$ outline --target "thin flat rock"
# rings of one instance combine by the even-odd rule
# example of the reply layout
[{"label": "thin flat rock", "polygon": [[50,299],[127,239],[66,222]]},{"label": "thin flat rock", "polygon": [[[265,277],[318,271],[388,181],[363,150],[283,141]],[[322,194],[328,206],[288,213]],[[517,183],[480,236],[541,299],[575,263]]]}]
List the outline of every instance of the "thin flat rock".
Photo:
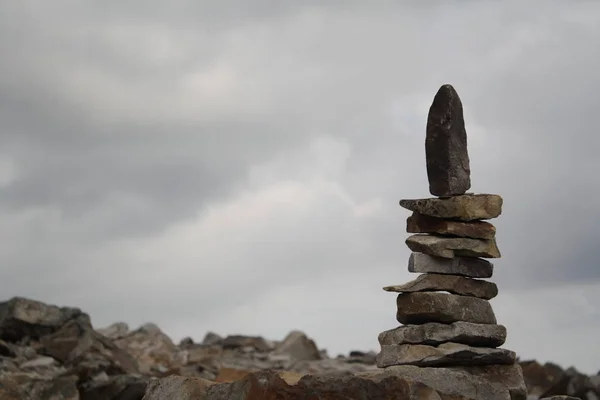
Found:
[{"label": "thin flat rock", "polygon": [[467,147],[467,135],[464,120],[462,103],[457,92],[451,85],[447,84],[440,87],[430,107],[427,121],[425,146],[426,152],[426,163],[430,194],[437,196],[451,196],[464,194],[471,187],[470,174],[470,165]]},{"label": "thin flat rock", "polygon": [[440,345],[436,347],[432,346],[415,344],[391,345],[385,345],[381,346],[381,350],[376,359],[378,367],[383,368],[395,365],[412,365],[422,367],[474,366],[489,365],[510,365],[514,364],[516,360],[516,353],[507,349],[493,348],[473,347],[463,344],[448,342]]},{"label": "thin flat rock", "polygon": [[413,252],[409,258],[408,271],[414,273],[432,273],[454,275],[458,275],[475,278],[490,278],[493,274],[493,264],[486,260],[480,258],[468,257],[455,257],[451,259],[431,256],[423,253]]},{"label": "thin flat rock", "polygon": [[433,217],[415,212],[411,216],[407,218],[407,232],[412,233],[424,233],[446,235],[471,238],[480,239],[493,239],[496,234],[496,228],[490,223],[482,221],[471,221],[467,222],[451,220]]},{"label": "thin flat rock", "polygon": [[383,288],[385,291],[403,293],[420,292],[443,291],[458,295],[471,296],[489,300],[497,296],[498,292],[497,285],[491,282],[452,275],[434,274],[422,274],[412,281],[401,285],[387,286]]},{"label": "thin flat rock", "polygon": [[413,324],[422,324],[430,322],[451,323],[462,321],[480,324],[497,324],[496,318],[490,303],[486,300],[474,297],[436,292],[418,292],[414,293],[402,293],[397,296],[397,321],[404,325]]},{"label": "thin flat rock", "polygon": [[467,194],[446,198],[406,199],[400,200],[400,206],[411,211],[438,218],[453,219],[463,221],[468,221],[497,218],[502,211],[503,200],[501,196],[494,194]]},{"label": "thin flat rock", "polygon": [[427,234],[415,234],[406,239],[407,246],[413,251],[444,258],[453,258],[457,256],[491,258],[500,258],[501,255],[496,243],[495,239],[486,240],[482,239],[462,238],[435,236]]},{"label": "thin flat rock", "polygon": [[498,347],[505,343],[507,332],[505,326],[494,324],[480,324],[458,321],[451,324],[436,323],[432,322],[419,325],[403,325],[393,329],[381,332],[378,337],[379,345],[410,344],[422,344],[434,346],[447,342],[451,342],[460,343],[476,347],[488,347],[493,348]]}]

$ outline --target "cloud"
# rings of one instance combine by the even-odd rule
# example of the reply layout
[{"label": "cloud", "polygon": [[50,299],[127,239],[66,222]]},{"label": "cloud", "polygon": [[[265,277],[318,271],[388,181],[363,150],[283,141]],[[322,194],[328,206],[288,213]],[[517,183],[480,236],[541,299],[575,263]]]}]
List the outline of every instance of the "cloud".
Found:
[{"label": "cloud", "polygon": [[[474,192],[500,193],[505,199],[504,213],[495,222],[503,258],[496,262],[494,278],[502,292],[494,304],[509,330],[510,344],[517,352],[591,369],[593,361],[584,347],[590,345],[600,320],[581,299],[593,305],[599,297],[592,290],[600,279],[595,229],[600,216],[593,199],[599,195],[594,172],[599,169],[595,111],[600,108],[597,46],[600,11],[594,2],[528,4],[464,2],[450,6],[441,1],[400,7],[393,2],[349,2],[324,5],[313,2],[202,2],[138,3],[105,2],[102,8],[64,1],[51,4],[32,1],[0,5],[0,50],[9,55],[0,66],[0,237],[0,290],[6,295],[25,295],[49,302],[80,306],[100,325],[123,319],[134,325],[151,320],[175,336],[200,336],[207,330],[263,334],[277,339],[292,329],[303,329],[334,353],[357,348],[375,348],[378,331],[393,327],[394,300],[379,288],[411,279],[406,270],[405,219],[409,213],[397,206],[398,199],[428,196],[423,143],[427,108],[440,84],[453,83],[464,102]],[[568,343],[573,334],[581,347],[554,349],[553,342]],[[534,344],[526,327],[533,328],[541,326]]]}]

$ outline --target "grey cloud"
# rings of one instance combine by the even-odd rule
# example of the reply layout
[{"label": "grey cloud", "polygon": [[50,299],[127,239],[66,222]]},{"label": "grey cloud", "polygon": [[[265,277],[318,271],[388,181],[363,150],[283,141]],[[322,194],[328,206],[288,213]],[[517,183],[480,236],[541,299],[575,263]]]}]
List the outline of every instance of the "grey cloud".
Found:
[{"label": "grey cloud", "polygon": [[[0,188],[0,213],[5,219],[0,291],[87,307],[98,321],[155,319],[169,330],[192,319],[213,322],[234,314],[240,304],[261,304],[279,297],[278,289],[295,283],[324,288],[315,282],[338,274],[346,286],[359,287],[373,309],[384,303],[378,287],[407,280],[404,223],[409,213],[397,206],[398,199],[428,196],[423,143],[427,108],[439,84],[453,83],[464,101],[475,191],[500,193],[505,199],[504,214],[495,222],[503,258],[498,261],[494,278],[506,292],[598,282],[597,253],[594,237],[600,215],[592,200],[599,194],[596,123],[598,80],[598,7],[593,2],[528,4],[505,2],[508,6],[478,2],[412,4],[401,8],[395,2],[332,2],[326,7],[314,2],[181,2],[155,4],[106,2],[100,7],[15,3],[0,5],[0,48],[5,55],[0,66],[0,157],[15,164],[16,180]],[[282,196],[263,217],[233,229],[196,238],[193,230],[180,238],[203,254],[183,255],[172,230],[267,186],[300,181],[307,193],[321,193],[315,202]],[[358,207],[372,201],[377,211],[361,220],[346,198]],[[343,320],[317,327],[325,335],[331,324],[350,324],[357,316],[337,310]],[[319,179],[337,183],[342,194],[334,195],[313,183]],[[365,312],[369,321],[384,328],[383,311]],[[318,137],[328,140],[316,159],[312,151]],[[300,311],[322,307],[302,298]],[[331,297],[348,294],[334,282]],[[300,320],[288,319],[286,323],[295,329]],[[269,321],[270,329],[285,329]]]}]

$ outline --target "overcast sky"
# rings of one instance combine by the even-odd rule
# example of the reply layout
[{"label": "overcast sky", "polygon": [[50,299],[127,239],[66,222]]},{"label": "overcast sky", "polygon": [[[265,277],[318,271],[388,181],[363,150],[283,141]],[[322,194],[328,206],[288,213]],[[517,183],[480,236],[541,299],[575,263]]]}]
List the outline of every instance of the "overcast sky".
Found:
[{"label": "overcast sky", "polygon": [[464,104],[472,172],[472,192],[502,194],[506,206],[496,224],[502,258],[495,262],[494,280],[501,294],[492,301],[499,322],[509,328],[506,346],[524,358],[551,361],[590,373],[600,370],[600,245],[600,177],[598,114],[600,110],[600,1],[457,2],[215,0],[211,1],[0,1],[0,292],[3,300],[18,295],[60,305],[78,306],[91,315],[95,327],[125,320],[133,328],[145,322],[155,322],[176,341],[188,335],[199,341],[209,329],[223,335],[239,333],[281,339],[292,329],[302,329],[332,356],[352,350],[378,350],[377,333],[395,327],[395,295],[380,288],[417,277],[408,273],[405,222],[410,213],[397,205],[400,198],[430,197],[425,166],[425,127],[428,108],[440,84],[453,83]]}]

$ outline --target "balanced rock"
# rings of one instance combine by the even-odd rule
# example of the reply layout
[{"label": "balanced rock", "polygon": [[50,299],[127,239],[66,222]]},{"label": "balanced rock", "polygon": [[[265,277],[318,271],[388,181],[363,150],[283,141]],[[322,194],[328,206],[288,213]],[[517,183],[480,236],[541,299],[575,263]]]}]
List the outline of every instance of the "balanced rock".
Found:
[{"label": "balanced rock", "polygon": [[493,273],[493,264],[486,260],[478,258],[468,257],[455,257],[451,259],[431,256],[423,253],[413,252],[409,258],[408,271],[415,273],[432,273],[465,276],[475,278],[490,278]]},{"label": "balanced rock", "polygon": [[409,344],[414,344],[437,345],[447,342],[455,342],[477,347],[498,347],[505,343],[507,332],[505,327],[501,325],[489,324],[478,324],[459,321],[451,324],[447,324],[431,322],[419,325],[405,325],[380,333],[378,339],[380,345]]},{"label": "balanced rock", "polygon": [[467,148],[467,136],[464,123],[462,103],[457,93],[451,85],[443,85],[438,91],[429,110],[426,132],[426,161],[430,192],[436,196],[450,196],[463,194],[471,187],[469,159]]},{"label": "balanced rock", "polygon": [[425,215],[439,218],[454,219],[462,221],[470,221],[484,219],[490,219],[498,217],[502,211],[503,200],[501,196],[493,194],[467,194],[446,198],[434,198],[409,200],[409,199],[400,200],[400,206],[411,211],[415,211]]},{"label": "balanced rock", "polygon": [[474,297],[435,292],[418,292],[416,293],[403,293],[398,295],[397,300],[397,320],[402,324],[420,324],[431,322],[451,323],[461,321],[482,324],[497,324],[496,318],[492,308],[488,301]]},{"label": "balanced rock", "polygon": [[435,347],[427,345],[415,344],[387,345],[381,345],[381,351],[377,357],[377,365],[381,368],[388,367],[394,365],[412,365],[426,367],[463,366],[488,365],[507,365],[514,364],[516,360],[516,354],[509,350],[497,348],[473,347],[463,344],[448,342]]},{"label": "balanced rock", "polygon": [[357,375],[371,378],[370,379],[383,381],[395,376],[412,381],[422,383],[443,393],[448,397],[439,397],[443,399],[474,399],[497,400],[526,400],[527,392],[521,368],[518,364],[508,365],[472,366],[447,368],[439,367],[393,366],[373,372],[369,371]]},{"label": "balanced rock", "polygon": [[456,256],[494,258],[499,258],[501,255],[496,243],[495,239],[488,240],[480,239],[435,236],[426,234],[415,234],[406,239],[407,246],[414,252],[421,252],[430,255],[445,258],[453,258]]},{"label": "balanced rock", "polygon": [[482,221],[473,221],[467,222],[457,221],[433,217],[415,212],[407,219],[407,232],[412,233],[425,233],[447,235],[480,239],[494,239],[496,232],[496,228],[490,223]]},{"label": "balanced rock", "polygon": [[498,292],[497,285],[491,282],[463,277],[454,275],[430,274],[424,274],[419,276],[414,280],[401,285],[389,286],[382,288],[386,291],[403,293],[418,292],[443,291],[455,294],[467,296],[472,296],[489,300],[497,296]]}]

